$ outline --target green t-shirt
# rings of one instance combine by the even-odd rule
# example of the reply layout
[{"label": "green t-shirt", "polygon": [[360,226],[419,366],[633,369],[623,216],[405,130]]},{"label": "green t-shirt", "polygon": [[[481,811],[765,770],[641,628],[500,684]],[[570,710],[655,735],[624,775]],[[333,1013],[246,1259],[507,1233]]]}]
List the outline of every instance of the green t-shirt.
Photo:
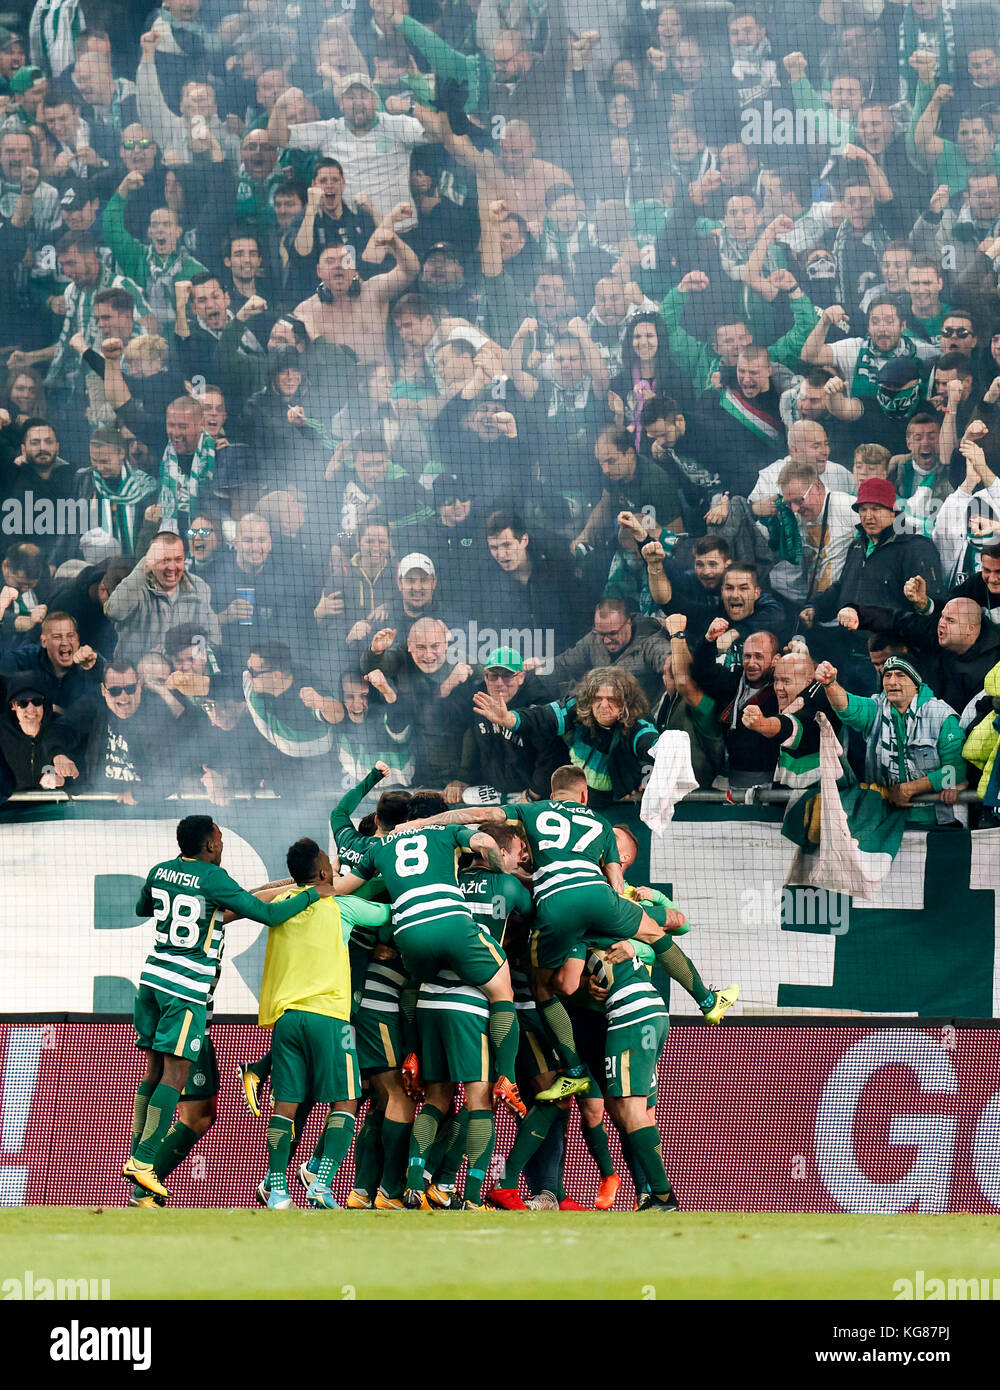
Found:
[{"label": "green t-shirt", "polygon": [[393,925],[396,932],[451,917],[469,918],[470,914],[457,879],[457,858],[460,850],[468,847],[474,832],[466,826],[426,826],[418,832],[400,831],[372,842],[351,872],[368,880],[381,873],[393,906]]},{"label": "green t-shirt", "polygon": [[568,889],[586,888],[607,883],[602,865],[621,862],[611,826],[588,806],[576,802],[551,799],[530,803],[509,805],[505,809],[507,820],[519,821],[524,830],[532,855],[534,865],[533,880],[537,903],[541,903]]},{"label": "green t-shirt", "polygon": [[227,910],[269,926],[278,926],[319,899],[313,888],[280,902],[266,904],[241,888],[221,866],[180,856],[157,864],[149,872],[136,904],[136,914],[143,918],[152,916],[156,922],[155,947],[143,966],[139,984],[189,1002],[207,1004],[218,973],[224,947],[225,930],[221,915]]}]

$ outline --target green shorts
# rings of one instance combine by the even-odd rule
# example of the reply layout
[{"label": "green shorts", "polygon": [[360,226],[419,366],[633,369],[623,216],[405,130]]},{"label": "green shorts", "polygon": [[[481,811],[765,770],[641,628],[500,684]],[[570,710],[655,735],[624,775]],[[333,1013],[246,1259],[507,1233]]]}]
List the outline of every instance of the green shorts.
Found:
[{"label": "green shorts", "polygon": [[357,1099],[362,1095],[353,1026],[343,1020],[301,1010],[289,1010],[278,1019],[273,1028],[271,1090],[275,1101],[285,1103],[328,1103]]},{"label": "green shorts", "polygon": [[366,1076],[394,1069],[400,1066],[403,1056],[401,1025],[401,1017],[398,1009],[394,1012],[374,1009],[363,1003],[352,1017],[356,1032],[358,1064],[362,1075]]},{"label": "green shorts", "polygon": [[669,1019],[664,1016],[650,1019],[643,1023],[628,1024],[608,1029],[605,1050],[604,1092],[610,1097],[655,1096],[657,1077],[657,1063],[667,1038]]},{"label": "green shorts", "polygon": [[616,894],[609,884],[595,884],[591,887],[569,889],[539,903],[536,909],[536,927],[531,939],[531,961],[536,967],[555,970],[562,966],[571,955],[574,947],[582,943],[595,946],[609,946],[620,940],[634,937],[640,929],[643,913],[642,906]]},{"label": "green shorts", "polygon": [[443,969],[454,971],[463,983],[478,987],[492,978],[506,961],[506,956],[497,942],[477,926],[471,916],[455,914],[436,922],[416,924],[397,930],[394,940],[408,974],[417,981],[433,981]]},{"label": "green shorts", "polygon": [[488,1082],[490,1078],[490,1052],[488,1032],[489,1007],[484,997],[481,1006],[470,1004],[466,990],[454,1007],[448,1007],[449,996],[441,993],[427,994],[423,988],[417,996],[416,1021],[421,1072],[425,1080],[431,1082]]},{"label": "green shorts", "polygon": [[188,1059],[193,1062],[197,1061],[201,1053],[206,1032],[206,1005],[189,1002],[161,992],[144,984],[139,986],[134,1007],[133,1019],[136,1036],[136,1046],[144,1050]]},{"label": "green shorts", "polygon": [[219,1090],[219,1075],[216,1054],[210,1035],[206,1033],[203,1040],[203,1045],[196,1062],[192,1063],[181,1097],[181,1101],[211,1099],[217,1097]]}]

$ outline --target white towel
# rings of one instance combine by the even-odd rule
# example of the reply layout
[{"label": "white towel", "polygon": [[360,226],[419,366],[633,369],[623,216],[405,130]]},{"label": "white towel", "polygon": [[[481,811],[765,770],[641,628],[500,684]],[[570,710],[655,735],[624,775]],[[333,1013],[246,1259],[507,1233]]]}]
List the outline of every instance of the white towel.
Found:
[{"label": "white towel", "polygon": [[654,834],[662,834],[672,820],[676,804],[685,796],[699,787],[691,763],[690,737],[685,731],[669,730],[662,733],[653,748],[654,762],[642,799],[640,815],[642,820]]}]

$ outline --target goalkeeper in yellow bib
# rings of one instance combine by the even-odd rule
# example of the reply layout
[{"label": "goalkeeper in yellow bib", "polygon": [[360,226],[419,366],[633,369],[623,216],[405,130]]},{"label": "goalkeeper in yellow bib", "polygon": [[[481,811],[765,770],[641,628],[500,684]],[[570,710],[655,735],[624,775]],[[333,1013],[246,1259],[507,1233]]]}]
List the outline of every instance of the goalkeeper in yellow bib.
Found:
[{"label": "goalkeeper in yellow bib", "polygon": [[[376,929],[389,921],[387,906],[357,898],[324,896],[269,932],[259,1003],[259,1024],[272,1028],[271,1081],[274,1109],[267,1131],[268,1163],[266,1206],[273,1211],[293,1206],[287,1187],[287,1171],[297,1111],[301,1117],[315,1103],[329,1104],[315,1178],[307,1190],[307,1204],[316,1209],[338,1209],[330,1185],[352,1142],[361,1087],[354,1029],[350,1022],[352,991],[348,943],[353,927]],[[310,888],[327,894],[334,877],[330,858],[313,839],[302,838],[289,848],[285,862],[296,887],[265,890],[259,895],[277,904]]]}]

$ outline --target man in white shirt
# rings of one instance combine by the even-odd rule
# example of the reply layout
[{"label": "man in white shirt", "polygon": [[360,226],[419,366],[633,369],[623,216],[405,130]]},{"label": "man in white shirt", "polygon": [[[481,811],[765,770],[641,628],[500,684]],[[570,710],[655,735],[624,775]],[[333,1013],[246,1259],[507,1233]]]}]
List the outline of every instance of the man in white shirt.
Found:
[{"label": "man in white shirt", "polygon": [[799,534],[798,558],[783,558],[771,571],[769,583],[774,592],[793,602],[807,604],[833,584],[840,577],[849,547],[856,534],[857,516],[853,509],[854,498],[846,493],[829,489],[826,482],[811,464],[789,462],[781,469],[779,484],[782,501],[795,517]]},{"label": "man in white shirt", "polygon": [[370,78],[361,72],[347,75],[339,98],[343,116],[324,121],[309,121],[291,125],[287,106],[303,97],[299,88],[289,87],[275,102],[268,124],[269,138],[279,146],[317,152],[340,161],[348,188],[365,191],[374,209],[377,221],[386,216],[396,204],[410,202],[409,173],[410,152],[414,146],[425,143],[426,138],[419,120],[407,115],[391,115],[377,111],[377,96]]},{"label": "man in white shirt", "polygon": [[773,515],[774,503],[779,491],[779,477],[786,464],[791,462],[811,465],[828,490],[853,494],[857,491],[853,472],[829,459],[829,442],[825,429],[817,421],[801,420],[791,425],[788,432],[789,454],[760,470],[758,481],[749,495],[749,500],[756,515]]}]

